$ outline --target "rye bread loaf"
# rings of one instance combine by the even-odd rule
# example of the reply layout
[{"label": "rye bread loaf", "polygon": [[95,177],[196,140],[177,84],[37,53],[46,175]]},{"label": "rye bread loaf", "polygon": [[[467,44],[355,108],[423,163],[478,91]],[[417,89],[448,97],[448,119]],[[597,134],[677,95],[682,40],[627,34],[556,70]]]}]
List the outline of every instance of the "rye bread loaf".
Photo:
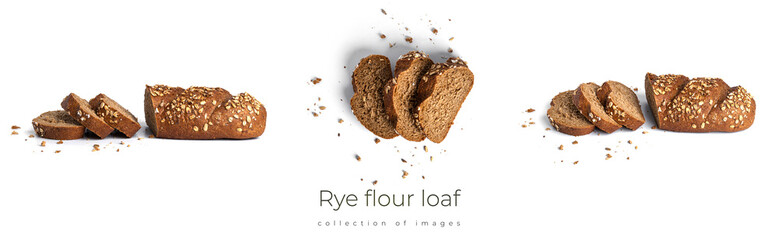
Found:
[{"label": "rye bread loaf", "polygon": [[72,92],[62,100],[61,106],[72,118],[92,132],[101,138],[105,138],[115,129],[105,122],[102,117],[98,116],[87,101]]},{"label": "rye bread loaf", "polygon": [[635,92],[625,85],[615,81],[606,81],[600,88],[597,93],[598,98],[605,109],[605,112],[615,121],[619,124],[624,126],[634,131],[645,123],[645,119],[643,115],[639,100]]},{"label": "rye bread loaf", "polygon": [[234,96],[222,88],[192,87],[186,89],[161,85],[147,86],[145,92],[145,101],[144,108],[147,125],[155,136],[161,138],[186,139],[245,139],[258,137],[264,132],[267,114],[264,105],[247,93],[242,93]]},{"label": "rye bread loaf", "polygon": [[417,105],[416,98],[418,83],[433,63],[427,54],[419,51],[412,51],[400,57],[395,66],[394,77],[386,84],[384,95],[384,106],[388,115],[393,123],[395,129],[399,135],[408,140],[413,141],[421,141],[425,139],[424,133],[420,128],[417,120],[413,113],[414,109]]},{"label": "rye bread loaf", "polygon": [[723,80],[716,78],[698,78],[690,79],[682,75],[664,75],[658,76],[647,72],[645,80],[647,98],[659,129],[682,132],[737,132],[748,128],[754,123],[756,104],[752,96],[742,86],[730,87]]},{"label": "rye bread loaf", "polygon": [[598,128],[608,133],[612,133],[621,127],[621,125],[611,118],[602,105],[597,96],[597,92],[600,88],[600,86],[594,83],[582,83],[575,91],[573,97],[573,102],[580,112],[583,115]]},{"label": "rye bread loaf", "polygon": [[393,122],[387,113],[384,104],[383,92],[386,85],[392,78],[391,63],[387,57],[379,55],[371,55],[362,59],[355,69],[352,76],[352,85],[354,93],[350,101],[351,108],[358,121],[370,131],[376,135],[383,138],[388,139],[394,138],[398,135],[395,130]]},{"label": "rye bread loaf", "polygon": [[128,137],[132,137],[141,127],[136,117],[126,109],[112,99],[101,93],[89,101],[90,106],[96,113],[99,116],[109,125]]},{"label": "rye bread loaf", "polygon": [[583,115],[582,115],[573,102],[573,96],[575,91],[570,90],[568,91],[562,92],[555,96],[551,102],[550,107],[547,112],[547,116],[551,124],[557,131],[574,136],[584,135],[592,132],[596,127]]},{"label": "rye bread loaf", "polygon": [[52,111],[46,112],[35,118],[32,121],[33,128],[38,136],[49,139],[64,140],[69,140],[82,138],[84,136],[85,128],[75,120],[64,110],[58,110],[56,111]]},{"label": "rye bread loaf", "polygon": [[450,58],[444,63],[434,63],[423,77],[419,83],[417,91],[417,97],[419,104],[414,113],[418,121],[420,127],[428,139],[433,142],[438,143],[443,141],[449,131],[458,112],[474,84],[474,76],[464,61],[458,58]]}]

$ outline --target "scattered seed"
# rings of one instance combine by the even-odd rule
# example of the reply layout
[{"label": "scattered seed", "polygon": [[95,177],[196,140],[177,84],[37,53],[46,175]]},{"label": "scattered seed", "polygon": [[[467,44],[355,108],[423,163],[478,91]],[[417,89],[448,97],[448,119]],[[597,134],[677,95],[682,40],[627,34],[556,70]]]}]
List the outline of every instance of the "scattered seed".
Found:
[{"label": "scattered seed", "polygon": [[611,148],[607,147],[604,149],[607,151],[611,151]]},{"label": "scattered seed", "polygon": [[65,143],[61,140],[60,140],[55,144],[62,144]]},{"label": "scattered seed", "polygon": [[315,85],[321,82],[322,79],[317,77],[314,77],[314,78],[310,80],[314,85]]},{"label": "scattered seed", "polygon": [[18,135],[18,132],[14,131],[12,131],[11,135]]},{"label": "scattered seed", "polygon": [[319,106],[320,111],[321,110],[325,110],[327,108],[324,106]]},{"label": "scattered seed", "polygon": [[647,134],[648,132],[647,131],[643,131],[642,134]]},{"label": "scattered seed", "polygon": [[549,128],[544,129],[547,131],[552,130]]},{"label": "scattered seed", "polygon": [[60,153],[62,151],[60,150],[55,150],[55,153]]},{"label": "scattered seed", "polygon": [[575,140],[571,143],[574,144],[578,144],[578,142],[579,141]]},{"label": "scattered seed", "polygon": [[632,144],[632,141],[630,140],[626,141],[629,143],[627,144]]},{"label": "scattered seed", "polygon": [[42,141],[40,144],[40,146],[45,147],[46,145],[46,141]]},{"label": "scattered seed", "polygon": [[376,144],[380,143],[381,140],[379,138],[375,138],[374,141]]},{"label": "scattered seed", "polygon": [[401,162],[403,163],[407,163],[407,160],[401,158]]},{"label": "scattered seed", "polygon": [[383,39],[387,38],[386,37],[386,35],[384,34],[380,34],[380,38]]},{"label": "scattered seed", "polygon": [[338,123],[342,123],[345,121],[342,119],[338,119]]},{"label": "scattered seed", "polygon": [[454,39],[454,37],[450,37],[449,41],[453,41]]},{"label": "scattered seed", "polygon": [[526,124],[522,124],[521,126],[522,128],[526,128],[528,126]]},{"label": "scattered seed", "polygon": [[537,110],[534,110],[536,109],[530,108],[526,110],[527,113],[531,113]]},{"label": "scattered seed", "polygon": [[411,43],[413,42],[413,38],[409,36],[406,36],[405,39],[406,42]]},{"label": "scattered seed", "polygon": [[13,130],[20,129],[20,127],[16,125],[14,125],[10,128]]},{"label": "scattered seed", "polygon": [[608,160],[613,157],[612,156],[611,154],[606,154],[606,159],[604,160]]},{"label": "scattered seed", "polygon": [[403,174],[402,175],[403,180],[404,179],[408,176],[408,172],[404,170],[402,170]]},{"label": "scattered seed", "polygon": [[386,11],[383,9],[381,9],[381,12],[385,15],[387,15]]},{"label": "scattered seed", "polygon": [[359,155],[355,155],[355,157],[357,161],[361,161],[361,157]]},{"label": "scattered seed", "polygon": [[376,180],[375,180],[371,183],[374,185],[376,185],[378,181]]},{"label": "scattered seed", "polygon": [[578,161],[573,162],[574,165],[576,165],[580,162]]},{"label": "scattered seed", "polygon": [[560,150],[563,150],[564,149],[563,145],[561,145],[557,148]]},{"label": "scattered seed", "polygon": [[312,112],[312,114],[314,117],[318,117],[320,115],[318,113],[314,112]]},{"label": "scattered seed", "polygon": [[27,137],[29,138],[34,138],[34,134],[33,136],[32,134]]}]

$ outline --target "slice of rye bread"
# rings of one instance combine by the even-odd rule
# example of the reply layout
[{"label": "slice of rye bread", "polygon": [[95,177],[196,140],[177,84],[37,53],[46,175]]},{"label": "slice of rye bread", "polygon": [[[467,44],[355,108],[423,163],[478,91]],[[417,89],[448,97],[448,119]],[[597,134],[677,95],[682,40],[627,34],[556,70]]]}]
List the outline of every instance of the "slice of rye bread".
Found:
[{"label": "slice of rye bread", "polygon": [[613,81],[606,81],[597,92],[597,96],[601,103],[605,108],[605,110],[617,123],[626,127],[634,131],[645,123],[645,118],[642,111],[638,97],[630,88],[619,82]]},{"label": "slice of rye bread", "polygon": [[101,138],[105,138],[115,129],[109,125],[100,117],[92,109],[88,102],[75,94],[71,93],[63,99],[61,106],[70,116],[90,131],[94,133]]},{"label": "slice of rye bread", "polygon": [[377,136],[388,139],[398,136],[395,130],[393,122],[387,113],[384,105],[383,92],[387,82],[391,80],[392,76],[391,63],[387,57],[380,55],[371,55],[362,59],[355,69],[352,76],[352,85],[354,93],[350,101],[352,111],[360,123]]},{"label": "slice of rye bread", "polygon": [[400,57],[396,64],[393,79],[387,83],[383,97],[384,104],[386,111],[390,118],[395,124],[394,126],[399,135],[408,140],[418,142],[425,139],[424,133],[419,127],[417,120],[413,115],[413,110],[416,106],[416,95],[418,83],[433,63],[427,54],[419,51],[412,51]]},{"label": "slice of rye bread", "polygon": [[146,121],[153,134],[159,138],[184,139],[199,139],[203,140],[216,139],[246,139],[258,137],[262,135],[266,127],[267,112],[265,106],[258,100],[246,92],[233,96],[226,90],[221,88],[201,87],[190,87],[186,89],[161,85],[147,86],[144,96],[145,102],[144,106]]},{"label": "slice of rye bread", "polygon": [[84,136],[85,128],[71,117],[65,110],[58,110],[46,112],[35,118],[32,121],[33,128],[38,136],[49,139],[64,140],[70,140],[82,138]]},{"label": "slice of rye bread", "polygon": [[436,143],[440,143],[444,140],[448,133],[458,112],[474,84],[474,76],[464,61],[458,58],[450,58],[444,63],[437,63],[432,65],[429,70],[422,78],[419,84],[417,92],[419,103],[415,113],[421,128],[424,133],[429,140]]},{"label": "slice of rye bread", "polygon": [[104,121],[127,137],[132,137],[141,127],[136,117],[131,113],[112,99],[101,93],[89,101],[91,108],[96,112],[98,116],[102,117]]},{"label": "slice of rye bread", "polygon": [[552,99],[550,108],[548,109],[547,114],[549,121],[554,128],[560,132],[575,136],[585,135],[591,133],[596,127],[583,115],[582,115],[573,102],[574,89],[569,91],[561,92]]},{"label": "slice of rye bread", "polygon": [[668,106],[681,89],[684,87],[689,80],[689,78],[683,75],[669,74],[659,76],[648,72],[645,77],[645,85],[646,97],[658,128],[664,129],[664,122],[659,120],[665,119]]},{"label": "slice of rye bread", "polygon": [[737,132],[748,128],[754,123],[756,104],[751,94],[740,86],[730,87],[723,80],[716,78],[696,78],[692,79],[676,77],[680,75],[667,75],[657,76],[650,73],[646,75],[647,97],[656,118],[657,126],[661,129],[682,132]]},{"label": "slice of rye bread", "polygon": [[611,118],[609,114],[607,113],[597,97],[597,92],[600,88],[600,86],[594,83],[582,83],[575,91],[573,98],[573,102],[581,113],[583,115],[598,128],[608,133],[612,133],[621,127],[621,125]]}]

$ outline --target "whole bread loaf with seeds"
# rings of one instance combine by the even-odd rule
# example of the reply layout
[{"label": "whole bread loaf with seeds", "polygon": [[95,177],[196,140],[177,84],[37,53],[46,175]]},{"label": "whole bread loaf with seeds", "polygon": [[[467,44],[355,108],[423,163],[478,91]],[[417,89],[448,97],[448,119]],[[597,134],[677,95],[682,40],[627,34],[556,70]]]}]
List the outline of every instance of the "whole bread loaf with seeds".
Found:
[{"label": "whole bread loaf with seeds", "polygon": [[667,74],[659,76],[648,72],[645,78],[646,92],[647,98],[657,124],[658,128],[666,130],[682,132],[737,132],[748,128],[754,123],[756,104],[752,96],[741,86],[731,87],[722,80],[717,78],[698,78],[690,79],[682,75]]},{"label": "whole bread loaf with seeds", "polygon": [[263,104],[247,93],[243,93],[233,96],[227,90],[220,88],[198,87],[190,87],[186,89],[161,85],[147,86],[145,92],[145,116],[147,125],[155,136],[161,138],[186,139],[245,139],[258,137],[264,132],[266,123],[266,110]]}]

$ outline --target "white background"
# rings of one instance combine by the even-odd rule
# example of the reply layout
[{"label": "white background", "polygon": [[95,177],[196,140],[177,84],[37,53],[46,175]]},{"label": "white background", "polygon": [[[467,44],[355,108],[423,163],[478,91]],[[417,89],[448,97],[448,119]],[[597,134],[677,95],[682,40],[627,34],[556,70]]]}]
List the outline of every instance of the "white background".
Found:
[{"label": "white background", "polygon": [[[776,6],[754,2],[735,3],[653,1],[644,3],[559,1],[546,3],[491,1],[462,2],[382,1],[333,2],[329,1],[125,1],[2,1],[0,8],[0,79],[4,83],[2,128],[0,170],[0,239],[244,239],[313,237],[328,238],[456,238],[489,237],[529,239],[776,239],[778,164],[774,155],[775,73],[778,40]],[[268,110],[267,130],[261,138],[244,141],[192,141],[149,139],[145,127],[132,139],[119,138],[79,140],[39,147],[42,138],[31,138],[30,120],[44,111],[55,110],[64,96],[73,91],[86,99],[104,92],[142,118],[144,84],[221,86],[235,94],[247,91],[263,102]],[[644,108],[648,121],[640,130],[572,137],[550,130],[545,114],[550,98],[583,82],[614,80],[639,88],[638,95],[644,103],[643,78],[646,72],[684,74],[691,77],[721,77],[731,85],[743,85],[757,100],[756,122],[750,129],[737,133],[688,134],[649,129],[654,122]],[[359,58],[376,52],[394,58],[411,49],[424,50],[441,62],[449,46],[469,63],[476,82],[444,144],[406,142],[400,138],[373,143],[374,137],[349,113],[350,74]],[[462,189],[458,207],[419,207],[419,198],[409,207],[350,207],[335,211],[319,205],[319,189],[359,195],[372,188],[391,194],[430,192],[442,194]],[[317,227],[318,220],[460,221],[461,227]],[[20,135],[10,136],[10,125],[21,125]],[[311,114],[320,104],[327,107],[317,118]],[[324,79],[318,86],[308,83],[315,76]],[[404,35],[414,37],[412,45],[402,41]],[[99,144],[103,150],[91,153],[92,144]]]}]

